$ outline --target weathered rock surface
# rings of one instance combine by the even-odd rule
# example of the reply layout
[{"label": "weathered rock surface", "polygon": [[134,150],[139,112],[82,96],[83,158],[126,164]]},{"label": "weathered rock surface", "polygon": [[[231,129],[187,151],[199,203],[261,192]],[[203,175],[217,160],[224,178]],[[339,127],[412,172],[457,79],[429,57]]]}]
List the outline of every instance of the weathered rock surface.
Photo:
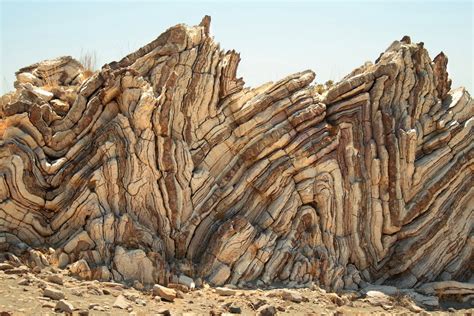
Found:
[{"label": "weathered rock surface", "polygon": [[146,46],[86,78],[84,67],[69,56],[38,63],[19,70],[14,91],[3,96],[0,101],[0,251],[28,256],[32,266],[44,267],[45,261],[30,249],[53,249],[47,260],[55,266],[66,267],[83,279],[166,285],[174,276],[184,275],[219,285],[284,284],[288,286],[316,284],[329,290],[356,289],[368,283],[410,288],[432,281],[468,281],[472,274],[474,208],[473,179],[473,100],[465,88],[451,90],[444,54],[432,61],[422,43],[414,45],[408,37],[394,43],[373,63],[365,63],[321,95],[311,84],[316,75],[310,69],[255,88],[246,88],[236,74],[240,56],[234,51],[223,51],[209,34],[209,17],[198,26],[175,25]]}]

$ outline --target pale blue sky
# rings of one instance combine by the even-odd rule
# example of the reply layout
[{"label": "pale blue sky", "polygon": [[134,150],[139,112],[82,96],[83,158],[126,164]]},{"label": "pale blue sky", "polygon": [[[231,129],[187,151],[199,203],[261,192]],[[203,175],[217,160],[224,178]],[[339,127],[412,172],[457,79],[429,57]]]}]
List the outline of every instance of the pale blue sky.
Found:
[{"label": "pale blue sky", "polygon": [[253,86],[271,80],[277,80],[289,74],[309,68],[317,73],[316,81],[323,82],[329,79],[338,79],[368,60],[374,61],[391,42],[407,34],[416,42],[423,41],[432,58],[442,50],[449,56],[448,70],[455,86],[465,86],[474,94],[473,72],[473,1],[331,1],[265,1],[261,2],[239,1],[200,2],[194,1],[181,2],[95,1],[10,1],[0,0],[1,22],[1,93],[12,89],[15,70],[41,60],[64,55],[80,56],[82,51],[96,52],[99,66],[118,59],[151,41],[167,28],[178,23],[197,25],[205,14],[212,15],[211,33],[224,49],[234,49],[242,54],[239,75],[244,77],[246,84]]}]

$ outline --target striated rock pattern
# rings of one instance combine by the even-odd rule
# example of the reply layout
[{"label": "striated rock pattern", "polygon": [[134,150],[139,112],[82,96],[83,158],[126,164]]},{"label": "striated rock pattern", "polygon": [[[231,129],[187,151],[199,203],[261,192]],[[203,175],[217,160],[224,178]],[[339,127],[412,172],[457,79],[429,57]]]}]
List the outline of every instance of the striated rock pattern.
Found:
[{"label": "striated rock pattern", "polygon": [[321,95],[311,84],[316,74],[308,70],[256,88],[246,88],[236,74],[240,56],[234,51],[223,51],[209,34],[210,17],[205,17],[199,26],[175,25],[149,44],[117,62],[110,63],[87,79],[83,66],[69,56],[42,62],[17,71],[16,91],[3,95],[0,105],[0,250],[6,252],[28,252],[34,265],[42,265],[40,249],[52,248],[53,263],[87,279],[166,284],[174,277],[201,278],[217,286],[229,283],[244,286],[269,284],[304,285],[314,283],[329,290],[356,289],[369,282],[412,288],[431,281],[468,281],[472,278],[474,213],[473,174],[473,100],[464,88],[453,90],[446,71],[447,57],[441,54],[432,61],[422,43],[413,44],[408,37],[394,43],[375,61],[353,71]]}]

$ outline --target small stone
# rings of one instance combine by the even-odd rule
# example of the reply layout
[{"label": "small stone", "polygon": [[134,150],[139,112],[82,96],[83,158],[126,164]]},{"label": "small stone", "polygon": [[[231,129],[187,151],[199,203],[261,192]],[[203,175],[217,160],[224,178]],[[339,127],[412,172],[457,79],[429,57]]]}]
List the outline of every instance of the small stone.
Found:
[{"label": "small stone", "polygon": [[54,302],[48,301],[49,302],[44,302],[42,305],[43,308],[55,308],[56,304]]},{"label": "small stone", "polygon": [[54,300],[60,300],[65,298],[65,296],[63,292],[62,291],[51,288],[45,288],[43,292],[43,296],[48,297]]},{"label": "small stone", "polygon": [[133,283],[133,288],[137,289],[135,290],[143,291],[144,289],[144,285],[140,282],[137,280],[136,279]]},{"label": "small stone", "polygon": [[303,301],[303,299],[302,295],[295,291],[287,290],[286,289],[280,291],[280,296],[283,300],[299,303]]},{"label": "small stone", "polygon": [[0,263],[0,271],[10,270],[14,268],[14,266],[10,265],[12,264],[6,263]]},{"label": "small stone", "polygon": [[174,283],[168,283],[167,287],[170,288],[181,291],[182,292],[187,293],[189,292],[189,288],[186,285]]},{"label": "small stone", "polygon": [[67,313],[72,313],[74,309],[74,306],[69,302],[63,299],[62,299],[58,301],[55,307],[55,310]]},{"label": "small stone", "polygon": [[147,304],[145,300],[141,299],[137,299],[136,298],[135,303],[142,306],[146,306]]},{"label": "small stone", "polygon": [[284,312],[287,310],[282,306],[277,306],[277,308],[275,308],[279,311]]},{"label": "small stone", "polygon": [[92,303],[90,304],[89,304],[88,308],[90,309],[94,309],[92,308],[96,307],[101,305],[97,303]]},{"label": "small stone", "polygon": [[380,285],[375,285],[369,284],[360,291],[364,294],[365,294],[370,291],[377,291],[387,295],[396,295],[399,291],[396,287],[392,286]]},{"label": "small stone", "polygon": [[254,310],[257,310],[262,306],[267,304],[267,301],[263,299],[259,298],[251,302],[251,304]]},{"label": "small stone", "polygon": [[234,303],[233,303],[228,307],[228,311],[233,314],[241,314],[241,308]]},{"label": "small stone", "polygon": [[98,305],[99,306],[95,306],[91,309],[98,311],[105,311],[107,310],[103,307]]},{"label": "small stone", "polygon": [[156,314],[161,315],[170,316],[171,314],[169,310],[170,309],[163,308],[161,308],[156,311],[155,312]]},{"label": "small stone", "polygon": [[419,313],[423,311],[423,309],[414,304],[407,304],[407,306],[406,306],[410,311],[415,313]]},{"label": "small stone", "polygon": [[131,305],[129,301],[122,295],[119,295],[116,299],[113,305],[113,307],[119,308],[122,309],[127,309],[132,306]]},{"label": "small stone", "polygon": [[236,290],[223,287],[217,287],[215,290],[215,291],[218,295],[225,296],[232,296],[236,294],[237,292]]},{"label": "small stone", "polygon": [[102,290],[94,287],[92,288],[91,288],[86,292],[92,295],[96,295],[98,296],[103,295],[103,294]]},{"label": "small stone", "polygon": [[201,288],[203,284],[202,278],[198,278],[195,280],[195,284],[196,288]]},{"label": "small stone", "polygon": [[71,290],[71,294],[76,295],[74,296],[82,297],[85,292],[85,290],[78,288],[74,288],[72,289]]},{"label": "small stone", "polygon": [[59,285],[63,285],[63,278],[59,275],[54,274],[52,275],[48,275],[47,280],[49,282],[54,283]]},{"label": "small stone", "polygon": [[159,284],[155,284],[153,288],[153,294],[156,296],[158,296],[165,300],[172,302],[173,302],[177,295],[176,291],[173,289],[168,288],[160,285]]},{"label": "small stone", "polygon": [[140,294],[138,292],[131,290],[127,291],[124,291],[122,294],[124,297],[131,301],[135,301],[135,300],[140,298]]},{"label": "small stone", "polygon": [[24,279],[20,279],[17,284],[20,285],[24,286],[29,285],[30,281],[28,279],[22,278]]},{"label": "small stone", "polygon": [[341,297],[335,293],[329,293],[326,295],[331,301],[331,302],[339,306],[348,305],[349,303],[349,299],[346,297]]},{"label": "small stone", "polygon": [[182,299],[184,299],[184,295],[182,291],[178,290],[176,290],[176,297]]},{"label": "small stone", "polygon": [[275,307],[271,305],[267,304],[262,306],[257,310],[257,315],[260,316],[271,316],[276,315],[277,311]]}]

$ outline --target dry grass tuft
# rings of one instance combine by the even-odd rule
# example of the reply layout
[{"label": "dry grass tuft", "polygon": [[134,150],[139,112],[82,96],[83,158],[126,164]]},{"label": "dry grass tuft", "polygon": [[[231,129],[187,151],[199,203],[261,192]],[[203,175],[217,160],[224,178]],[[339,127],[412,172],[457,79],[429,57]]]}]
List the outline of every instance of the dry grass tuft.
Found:
[{"label": "dry grass tuft", "polygon": [[84,70],[85,69],[83,73],[86,78],[88,78],[93,75],[96,70],[97,66],[97,62],[96,53],[94,52],[84,52],[86,53],[81,52],[81,55],[79,59],[80,63],[84,66]]},{"label": "dry grass tuft", "polygon": [[324,93],[330,89],[330,88],[334,86],[334,82],[333,80],[329,80],[322,84],[320,83],[315,85],[314,88],[314,89],[317,93],[322,95]]}]

